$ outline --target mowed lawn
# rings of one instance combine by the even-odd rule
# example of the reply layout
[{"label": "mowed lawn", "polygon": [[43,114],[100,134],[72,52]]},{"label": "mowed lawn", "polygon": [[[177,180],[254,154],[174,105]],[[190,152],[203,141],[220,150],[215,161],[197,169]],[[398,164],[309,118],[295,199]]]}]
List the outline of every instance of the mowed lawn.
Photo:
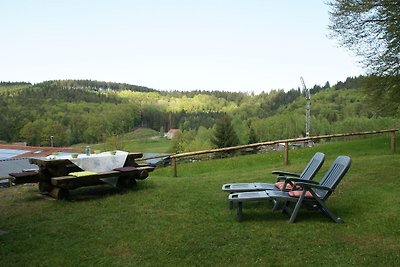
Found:
[{"label": "mowed lawn", "polygon": [[[178,164],[178,177],[172,177],[171,167],[156,169],[145,181],[139,181],[137,189],[121,192],[107,186],[86,188],[73,191],[70,201],[53,201],[38,195],[36,186],[26,185],[0,190],[0,266],[398,266],[400,262],[400,194],[400,155],[390,153],[388,136],[356,140],[318,144],[313,148],[289,152],[290,166],[283,166],[283,152],[243,156],[209,161]],[[319,212],[302,210],[296,223],[289,225],[287,216],[279,212],[271,212],[271,203],[244,203],[244,215],[242,223],[236,222],[236,210],[228,209],[228,195],[221,191],[222,184],[230,182],[273,182],[275,177],[270,172],[275,169],[300,172],[316,151],[321,151],[327,155],[325,163],[317,176],[317,181],[338,155],[349,155],[353,161],[350,170],[327,202],[328,206],[344,220],[344,224],[336,224]]]}]

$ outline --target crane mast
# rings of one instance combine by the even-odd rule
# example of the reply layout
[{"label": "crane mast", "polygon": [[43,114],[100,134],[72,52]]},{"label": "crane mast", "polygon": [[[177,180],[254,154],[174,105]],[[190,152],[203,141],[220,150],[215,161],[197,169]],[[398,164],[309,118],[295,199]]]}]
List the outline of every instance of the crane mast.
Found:
[{"label": "crane mast", "polygon": [[309,137],[310,135],[310,118],[311,102],[310,91],[306,86],[303,77],[300,77],[301,82],[303,89],[305,93],[306,103],[306,126],[305,133],[306,137]]}]

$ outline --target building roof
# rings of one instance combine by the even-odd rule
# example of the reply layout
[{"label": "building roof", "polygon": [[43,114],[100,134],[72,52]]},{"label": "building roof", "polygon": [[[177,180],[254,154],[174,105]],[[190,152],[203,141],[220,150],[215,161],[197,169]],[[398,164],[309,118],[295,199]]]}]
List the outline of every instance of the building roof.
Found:
[{"label": "building roof", "polygon": [[29,159],[25,158],[14,158],[10,159],[0,160],[0,178],[5,178],[9,177],[9,173],[20,172],[24,170],[29,170],[33,169],[38,170],[38,166],[33,164],[29,164]]},{"label": "building roof", "polygon": [[37,147],[21,145],[10,145],[0,144],[0,178],[4,178],[9,177],[9,173],[22,172],[23,170],[32,169],[38,170],[38,166],[29,163],[29,158],[36,157],[45,157],[50,155],[56,152],[67,153],[76,153],[83,152],[78,149],[71,148],[49,147]]},{"label": "building roof", "polygon": [[79,149],[74,148],[52,147],[39,147],[19,145],[10,145],[0,144],[0,159],[16,158],[39,157],[48,156],[56,152],[75,153],[83,152]]},{"label": "building roof", "polygon": [[175,129],[173,128],[169,130],[165,135],[166,138],[168,139],[172,139],[174,136],[179,130],[180,129]]}]

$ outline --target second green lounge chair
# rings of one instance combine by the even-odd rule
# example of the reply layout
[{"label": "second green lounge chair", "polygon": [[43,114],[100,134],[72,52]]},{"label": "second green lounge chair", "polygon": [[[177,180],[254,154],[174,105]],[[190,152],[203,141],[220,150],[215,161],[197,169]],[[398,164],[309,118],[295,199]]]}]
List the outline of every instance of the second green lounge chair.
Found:
[{"label": "second green lounge chair", "polygon": [[[351,158],[347,156],[339,156],[332,164],[319,183],[314,181],[306,181],[294,178],[291,179],[295,186],[301,187],[301,190],[295,190],[287,192],[276,190],[269,190],[254,192],[248,192],[234,193],[229,195],[229,200],[238,203],[238,211],[237,209],[238,220],[241,221],[242,217],[242,206],[243,202],[254,201],[272,201],[285,203],[283,207],[283,212],[290,214],[289,223],[293,223],[295,220],[300,208],[303,204],[309,207],[318,209],[338,224],[344,221],[329,210],[325,204],[326,201],[335,189],[349,169],[351,164]],[[293,212],[290,208],[291,203],[296,203]]]}]

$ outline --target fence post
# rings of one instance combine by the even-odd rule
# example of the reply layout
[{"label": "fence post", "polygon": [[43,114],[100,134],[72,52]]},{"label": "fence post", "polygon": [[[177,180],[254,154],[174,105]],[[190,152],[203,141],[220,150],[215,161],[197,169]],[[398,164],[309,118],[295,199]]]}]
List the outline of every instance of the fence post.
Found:
[{"label": "fence post", "polygon": [[289,148],[289,143],[287,142],[285,142],[284,153],[284,165],[288,165],[288,160],[289,162],[288,158],[289,154],[288,156],[289,152],[288,154]]},{"label": "fence post", "polygon": [[391,136],[391,149],[392,153],[396,153],[396,131],[392,131]]},{"label": "fence post", "polygon": [[173,177],[177,177],[177,164],[176,159],[174,156],[172,159],[173,176]]}]

